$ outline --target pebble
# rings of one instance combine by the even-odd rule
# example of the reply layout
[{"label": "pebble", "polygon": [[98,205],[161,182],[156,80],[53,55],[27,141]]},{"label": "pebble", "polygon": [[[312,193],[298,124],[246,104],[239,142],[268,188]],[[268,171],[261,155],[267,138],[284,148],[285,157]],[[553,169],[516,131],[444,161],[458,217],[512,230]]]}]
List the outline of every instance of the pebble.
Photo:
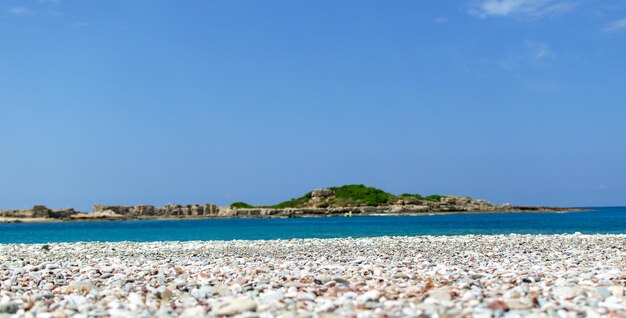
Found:
[{"label": "pebble", "polygon": [[239,297],[241,298],[234,299],[225,303],[222,307],[217,309],[216,314],[222,316],[226,315],[227,316],[238,314],[243,312],[255,310],[257,306],[256,302],[246,297]]},{"label": "pebble", "polygon": [[372,291],[368,291],[357,297],[357,301],[362,303],[373,300],[377,300],[380,298],[381,294],[378,290],[370,290]]},{"label": "pebble", "polygon": [[274,240],[268,241],[227,241],[86,243],[10,244],[0,245],[0,317],[231,317],[364,317],[447,317],[462,316],[485,317],[626,317],[626,235],[576,235],[486,235]]}]

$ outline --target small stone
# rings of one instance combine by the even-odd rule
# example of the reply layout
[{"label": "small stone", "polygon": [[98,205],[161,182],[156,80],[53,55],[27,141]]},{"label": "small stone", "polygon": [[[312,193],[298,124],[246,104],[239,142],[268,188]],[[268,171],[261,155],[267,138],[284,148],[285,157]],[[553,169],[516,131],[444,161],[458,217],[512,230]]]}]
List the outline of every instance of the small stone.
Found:
[{"label": "small stone", "polygon": [[533,305],[529,302],[531,301],[520,299],[512,299],[506,301],[506,307],[507,307],[511,310],[527,310],[533,307]]},{"label": "small stone", "polygon": [[61,293],[64,294],[69,294],[73,292],[74,291],[74,287],[70,285],[68,285],[61,288]]},{"label": "small stone", "polygon": [[404,279],[409,278],[409,276],[402,272],[399,272],[395,274],[394,275],[392,278],[397,279]]},{"label": "small stone", "polygon": [[427,295],[428,295],[427,301],[432,302],[440,303],[446,301],[450,301],[452,297],[451,293],[451,289],[448,287],[443,287],[441,288],[433,289],[429,291]]},{"label": "small stone", "polygon": [[79,307],[86,303],[86,298],[83,296],[75,295],[71,295],[66,297],[66,300],[70,303],[76,307]]},{"label": "small stone", "polygon": [[612,295],[616,297],[621,298],[624,296],[624,286],[617,285],[613,285],[606,288],[611,292]]},{"label": "small stone", "polygon": [[559,299],[569,299],[575,297],[576,294],[574,289],[569,287],[555,287],[553,291],[554,296]]},{"label": "small stone", "polygon": [[314,301],[316,297],[315,294],[302,292],[299,292],[296,297],[297,300],[300,301]]},{"label": "small stone", "polygon": [[501,300],[493,300],[495,301],[491,301],[487,306],[487,308],[488,308],[495,311],[501,310],[504,311],[508,311],[509,309],[509,307],[506,302],[505,302]]},{"label": "small stone", "polygon": [[100,272],[105,273],[111,273],[113,272],[113,268],[110,266],[104,266],[100,268]]},{"label": "small stone", "polygon": [[257,306],[256,302],[246,297],[240,297],[227,303],[222,307],[217,309],[216,314],[219,315],[225,315],[230,316],[248,311],[254,311]]},{"label": "small stone", "polygon": [[259,295],[259,300],[264,304],[272,304],[277,303],[282,300],[285,296],[286,295],[282,292],[274,290],[269,290]]},{"label": "small stone", "polygon": [[181,313],[180,317],[183,318],[189,318],[202,317],[206,316],[207,311],[204,307],[200,306],[194,306],[196,307],[187,308]]},{"label": "small stone", "polygon": [[472,292],[470,291],[466,291],[461,298],[463,302],[468,302],[466,301],[474,300],[476,299],[476,295]]},{"label": "small stone", "polygon": [[19,305],[13,302],[7,301],[4,301],[0,302],[0,313],[9,314],[14,314],[18,311],[19,307]]},{"label": "small stone", "polygon": [[610,289],[603,287],[599,287],[594,289],[593,295],[598,298],[603,300],[607,297],[608,297],[612,295],[611,291],[608,290]]},{"label": "small stone", "polygon": [[58,269],[61,267],[57,264],[47,264],[45,267],[46,270],[53,270]]},{"label": "small stone", "polygon": [[371,290],[367,292],[366,292],[361,295],[357,297],[357,302],[364,303],[368,301],[378,300],[380,298],[381,294],[378,290]]},{"label": "small stone", "polygon": [[159,293],[159,298],[166,301],[170,300],[173,296],[173,295],[172,291],[168,288],[163,288]]}]

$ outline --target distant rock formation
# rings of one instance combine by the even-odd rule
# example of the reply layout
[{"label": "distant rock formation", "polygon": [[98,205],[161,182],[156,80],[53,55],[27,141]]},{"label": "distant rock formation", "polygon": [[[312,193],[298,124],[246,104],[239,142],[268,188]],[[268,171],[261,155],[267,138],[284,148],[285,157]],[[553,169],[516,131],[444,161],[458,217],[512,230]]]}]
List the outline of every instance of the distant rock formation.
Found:
[{"label": "distant rock formation", "polygon": [[0,217],[13,218],[55,218],[53,219],[67,218],[78,212],[71,208],[59,210],[53,210],[46,207],[42,205],[35,205],[32,209],[20,210],[0,210]]},{"label": "distant rock formation", "polygon": [[487,212],[539,212],[574,211],[574,209],[547,207],[536,207],[514,206],[509,204],[499,205],[483,200],[478,200],[466,197],[443,196],[437,201],[424,200],[409,196],[398,196],[392,203],[376,206],[357,206],[343,207],[333,205],[335,193],[332,189],[315,189],[310,194],[310,198],[302,207],[292,208],[274,208],[270,207],[242,208],[225,207],[220,209],[218,216],[227,217],[287,217],[310,216],[343,215],[347,213],[353,214],[406,214],[464,212],[474,213]]},{"label": "distant rock formation", "polygon": [[18,210],[0,210],[0,218],[8,219],[15,221],[32,219],[65,220],[95,220],[108,219],[115,220],[153,218],[185,218],[218,216],[219,208],[216,204],[208,204],[202,205],[196,204],[184,205],[169,204],[163,207],[156,207],[152,205],[119,206],[99,205],[93,205],[93,212],[89,213],[76,211],[73,209],[52,210],[42,205],[36,205],[32,209]]},{"label": "distant rock formation", "polygon": [[217,216],[219,209],[218,205],[211,204],[204,204],[206,205],[193,204],[184,206],[175,204],[169,204],[162,207],[156,207],[152,205],[115,206],[103,205],[93,205],[93,212],[104,212],[109,211],[123,216],[140,217],[146,216],[151,217],[169,217],[192,216]]},{"label": "distant rock formation", "polygon": [[[133,205],[129,206],[93,204],[93,212],[89,213],[76,211],[72,209],[53,210],[39,204],[28,210],[0,210],[0,222],[60,220],[120,220],[143,219],[183,219],[221,217],[284,217],[374,214],[406,214],[439,213],[524,212],[537,212],[574,211],[575,209],[544,207],[535,207],[513,206],[509,204],[499,205],[466,197],[432,195],[428,197],[413,194],[393,195],[378,189],[366,187],[362,185],[350,185],[341,187],[316,189],[302,197],[275,206],[261,207],[253,207],[247,204],[222,207],[212,204],[194,204],[186,205],[168,204],[162,207],[150,205]],[[349,189],[348,193],[354,196],[346,198],[346,189]],[[375,201],[370,200],[374,196]]]},{"label": "distant rock formation", "polygon": [[325,188],[321,189],[316,189],[311,192],[312,199],[313,198],[317,198],[317,199],[321,198],[325,198],[330,197],[335,195],[335,193],[333,190]]}]

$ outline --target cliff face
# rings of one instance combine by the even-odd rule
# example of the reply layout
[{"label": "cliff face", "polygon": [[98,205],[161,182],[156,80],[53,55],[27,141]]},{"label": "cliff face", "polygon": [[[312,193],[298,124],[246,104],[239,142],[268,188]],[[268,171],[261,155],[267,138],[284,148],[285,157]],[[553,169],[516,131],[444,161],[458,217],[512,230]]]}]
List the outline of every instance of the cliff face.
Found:
[{"label": "cliff face", "polygon": [[117,206],[99,205],[93,205],[93,212],[112,212],[116,214],[124,216],[139,217],[147,216],[162,217],[196,216],[216,216],[219,210],[218,205],[210,204],[200,205],[198,204],[184,205],[169,204],[163,207],[156,207],[152,205]]}]

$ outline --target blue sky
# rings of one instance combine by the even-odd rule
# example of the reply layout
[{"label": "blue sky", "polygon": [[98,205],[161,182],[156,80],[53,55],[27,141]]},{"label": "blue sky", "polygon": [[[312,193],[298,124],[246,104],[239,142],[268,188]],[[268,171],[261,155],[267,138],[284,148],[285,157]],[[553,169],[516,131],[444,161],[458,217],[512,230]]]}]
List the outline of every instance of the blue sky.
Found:
[{"label": "blue sky", "polygon": [[241,200],[256,204],[267,204],[298,196],[314,188],[360,182],[396,193],[409,192],[466,195],[499,203],[577,206],[626,205],[626,5],[625,1],[557,0],[367,1],[149,1],[0,0],[0,209],[23,208],[40,203],[56,208],[73,206],[88,211],[92,204],[228,203]]}]

